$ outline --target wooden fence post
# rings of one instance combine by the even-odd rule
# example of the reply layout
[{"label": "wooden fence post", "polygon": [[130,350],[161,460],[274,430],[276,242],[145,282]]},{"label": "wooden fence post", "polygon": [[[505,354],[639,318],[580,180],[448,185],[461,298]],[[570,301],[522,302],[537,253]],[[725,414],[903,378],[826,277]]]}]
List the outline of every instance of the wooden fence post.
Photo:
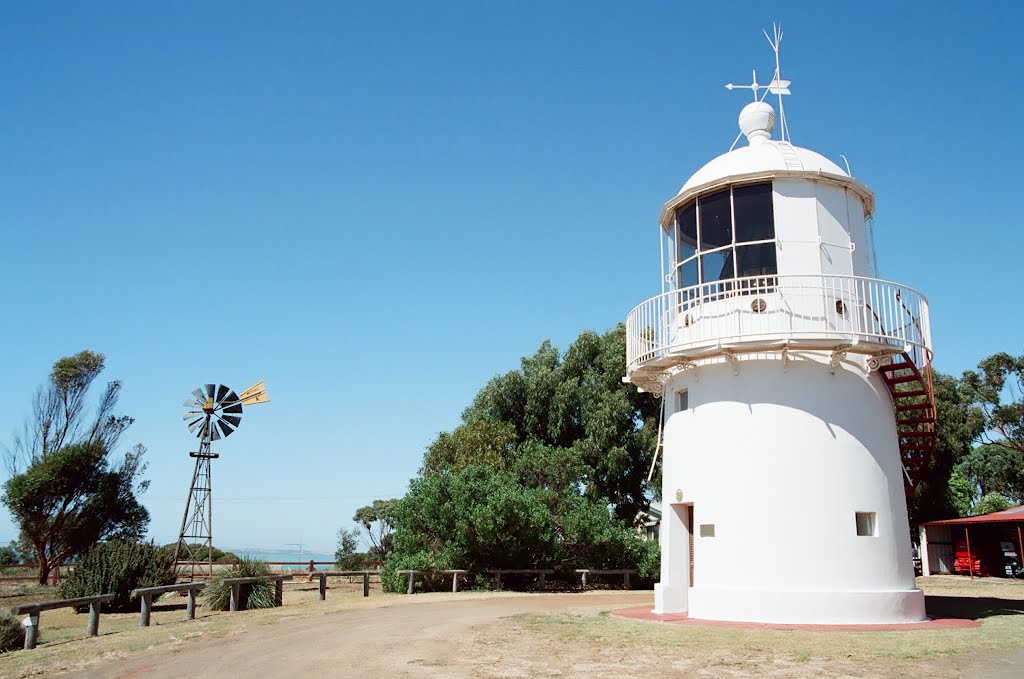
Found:
[{"label": "wooden fence post", "polygon": [[327,581],[326,575],[321,574],[319,578],[319,597],[322,602],[326,599]]},{"label": "wooden fence post", "polygon": [[453,576],[452,590],[453,594],[458,592],[458,574],[459,573],[455,572],[451,575]]},{"label": "wooden fence post", "polygon": [[624,589],[629,590],[630,588],[630,576],[629,572],[625,572],[627,573],[624,573]]},{"label": "wooden fence post", "polygon": [[240,584],[232,584],[230,590],[229,611],[234,612],[239,610]]},{"label": "wooden fence post", "polygon": [[89,637],[98,636],[98,628],[102,602],[98,601],[94,601],[90,605],[87,633]]},{"label": "wooden fence post", "polygon": [[369,594],[369,573],[364,571],[363,576],[363,596],[368,598]]},{"label": "wooden fence post", "polygon": [[275,580],[275,593],[274,604],[279,607],[283,605],[283,579],[279,578]]},{"label": "wooden fence post", "polygon": [[150,618],[152,602],[152,595],[147,593],[141,595],[142,600],[140,610],[140,625],[144,627],[150,626]]},{"label": "wooden fence post", "polygon": [[411,570],[408,576],[407,594],[413,594],[413,584],[414,574]]},{"label": "wooden fence post", "polygon": [[188,590],[187,609],[187,620],[193,620],[195,617],[196,599],[198,590],[194,588]]},{"label": "wooden fence post", "polygon": [[30,613],[26,619],[21,622],[25,629],[24,649],[27,650],[36,648],[38,638],[39,616],[38,612]]},{"label": "wooden fence post", "polygon": [[546,578],[546,574],[542,572],[539,575],[539,581],[538,586],[541,591],[545,590]]}]

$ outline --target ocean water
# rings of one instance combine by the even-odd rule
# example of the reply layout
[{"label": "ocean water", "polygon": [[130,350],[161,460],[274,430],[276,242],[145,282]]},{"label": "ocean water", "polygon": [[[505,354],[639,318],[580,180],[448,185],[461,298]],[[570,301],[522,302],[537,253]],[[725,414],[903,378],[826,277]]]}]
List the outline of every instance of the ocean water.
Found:
[{"label": "ocean water", "polygon": [[278,566],[285,570],[308,570],[308,564],[311,559],[315,562],[315,570],[331,570],[334,566],[334,553],[286,551],[275,551],[247,548],[227,550],[241,556],[258,559],[272,563],[277,562],[301,562],[296,565]]}]

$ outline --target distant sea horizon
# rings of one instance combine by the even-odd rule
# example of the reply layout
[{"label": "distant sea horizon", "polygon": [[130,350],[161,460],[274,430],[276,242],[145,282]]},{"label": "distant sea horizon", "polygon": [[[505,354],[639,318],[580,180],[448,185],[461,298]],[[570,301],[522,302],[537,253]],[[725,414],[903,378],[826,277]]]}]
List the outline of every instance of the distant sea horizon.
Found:
[{"label": "distant sea horizon", "polygon": [[[225,549],[239,556],[245,556],[269,562],[300,562],[308,564],[309,561],[334,563],[334,553],[315,550],[288,550],[252,547],[242,547]],[[290,568],[301,568],[301,566],[293,566]],[[327,568],[321,565],[316,568]]]}]

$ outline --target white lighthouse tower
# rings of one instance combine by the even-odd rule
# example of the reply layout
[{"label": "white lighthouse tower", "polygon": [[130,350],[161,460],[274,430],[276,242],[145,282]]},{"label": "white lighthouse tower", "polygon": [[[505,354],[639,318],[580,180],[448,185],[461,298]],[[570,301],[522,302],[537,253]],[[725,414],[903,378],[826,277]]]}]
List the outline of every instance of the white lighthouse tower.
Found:
[{"label": "white lighthouse tower", "polygon": [[698,619],[820,624],[903,623],[924,620],[924,599],[914,580],[905,493],[911,490],[933,444],[935,419],[930,376],[931,347],[927,303],[922,294],[901,284],[875,278],[870,229],[875,197],[865,185],[822,155],[790,144],[784,120],[764,99],[775,93],[780,114],[789,83],[780,79],[777,56],[781,33],[775,32],[776,70],[770,85],[745,85],[755,97],[739,114],[739,127],[747,142],[704,165],[665,205],[660,215],[663,243],[663,293],[634,308],[627,320],[627,380],[664,398],[662,561],[660,582],[655,589],[655,613],[683,613]]}]

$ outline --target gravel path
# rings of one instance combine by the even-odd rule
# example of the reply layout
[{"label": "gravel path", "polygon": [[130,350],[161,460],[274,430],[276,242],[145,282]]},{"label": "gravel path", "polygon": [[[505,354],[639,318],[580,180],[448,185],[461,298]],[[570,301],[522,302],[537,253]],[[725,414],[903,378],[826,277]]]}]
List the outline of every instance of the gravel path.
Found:
[{"label": "gravel path", "polygon": [[243,631],[192,640],[185,644],[159,647],[123,660],[107,660],[86,669],[63,676],[81,679],[161,679],[247,677],[255,679],[344,677],[381,679],[395,677],[500,679],[546,677],[609,679],[664,677],[786,677],[804,679],[834,677],[874,679],[936,677],[974,677],[1005,679],[1024,677],[1024,651],[986,653],[909,663],[848,663],[840,661],[781,661],[765,663],[740,655],[731,661],[707,666],[701,659],[668,653],[632,653],[591,644],[573,644],[524,631],[506,618],[521,613],[618,608],[650,603],[651,592],[596,592],[581,594],[486,595],[470,593],[439,598],[435,595],[401,598],[398,602],[280,620],[264,625],[247,625]]},{"label": "gravel path", "polygon": [[[625,592],[614,594],[600,592],[570,595],[548,594],[439,601],[430,600],[379,608],[360,609],[288,620],[263,627],[249,628],[241,635],[197,640],[184,647],[156,649],[141,656],[121,661],[107,662],[67,676],[79,679],[160,679],[250,677],[262,679],[316,677],[482,677],[472,652],[479,630],[500,634],[501,619],[519,613],[548,611],[591,606],[634,606],[651,599],[650,592]],[[482,676],[520,676],[524,675],[486,674]]]}]

